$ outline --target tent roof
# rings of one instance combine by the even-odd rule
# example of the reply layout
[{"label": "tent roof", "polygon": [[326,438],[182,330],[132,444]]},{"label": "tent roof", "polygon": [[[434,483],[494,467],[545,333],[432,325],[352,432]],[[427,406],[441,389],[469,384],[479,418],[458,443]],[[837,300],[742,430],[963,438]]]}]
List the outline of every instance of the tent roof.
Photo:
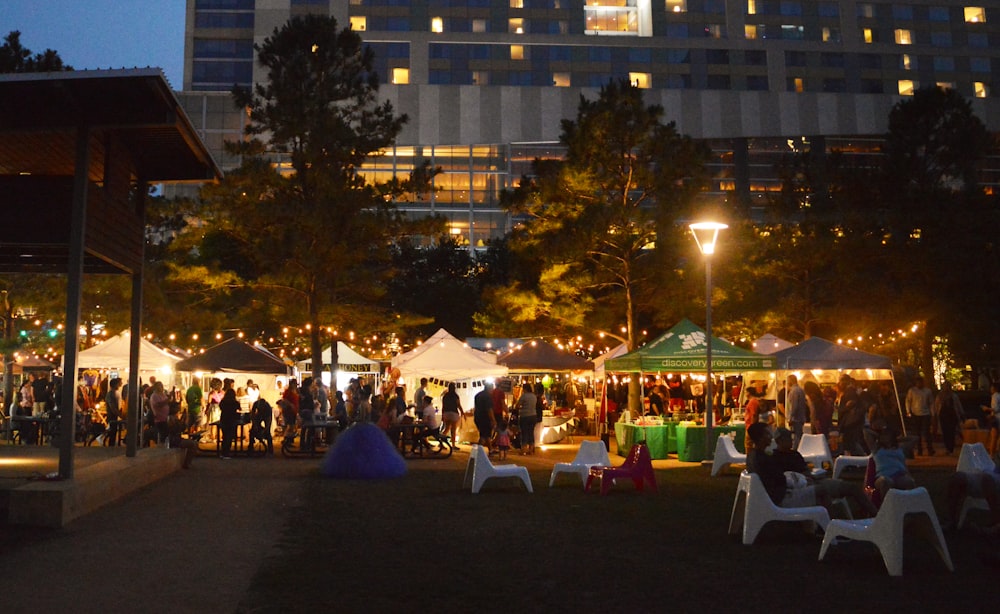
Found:
[{"label": "tent roof", "polygon": [[772,356],[776,362],[776,368],[788,370],[797,369],[892,369],[892,360],[886,357],[849,348],[843,346],[818,337],[811,337],[792,347],[776,352]]},{"label": "tent roof", "polygon": [[598,356],[593,359],[594,369],[600,378],[605,371],[605,365],[607,360],[621,356],[627,353],[627,343],[622,343],[607,352]]},{"label": "tent roof", "polygon": [[[114,369],[124,371],[130,368],[131,335],[130,330],[125,330],[120,333],[105,340],[101,343],[78,353],[77,365],[78,369]],[[139,371],[166,372],[174,370],[176,363],[182,359],[144,338],[140,337]]]},{"label": "tent roof", "polygon": [[[668,331],[641,348],[605,362],[605,370],[624,372],[702,371],[707,369],[707,351],[705,331],[685,318]],[[771,358],[735,346],[717,337],[712,337],[712,356],[713,370],[726,371],[773,370],[776,362]]]},{"label": "tent roof", "polygon": [[[355,351],[342,341],[338,341],[338,370],[343,371],[362,373],[376,373],[380,372],[380,365],[378,361],[373,360],[366,358]],[[332,346],[327,346],[322,353],[322,359],[324,366],[329,366],[332,361],[332,354],[331,350]],[[301,370],[311,369],[311,358],[300,361],[295,365]]]},{"label": "tent roof", "polygon": [[793,346],[794,344],[788,341],[778,337],[770,333],[768,333],[755,340],[752,345],[755,352],[766,355],[774,354],[776,352]]},{"label": "tent roof", "polygon": [[406,353],[398,355],[392,359],[392,367],[399,370],[402,376],[433,377],[444,380],[468,379],[479,377],[500,377],[508,374],[508,367],[496,364],[496,355],[472,349],[442,328],[420,346]]},{"label": "tent roof", "polygon": [[254,373],[287,374],[289,368],[284,361],[262,348],[254,346],[236,338],[232,338],[210,348],[203,353],[183,360],[177,363],[176,369],[180,371],[196,371],[230,373]]},{"label": "tent roof", "polygon": [[592,362],[576,355],[559,349],[544,340],[535,339],[529,341],[498,358],[498,364],[505,365],[512,371],[540,370],[551,371],[570,371],[593,370]]}]

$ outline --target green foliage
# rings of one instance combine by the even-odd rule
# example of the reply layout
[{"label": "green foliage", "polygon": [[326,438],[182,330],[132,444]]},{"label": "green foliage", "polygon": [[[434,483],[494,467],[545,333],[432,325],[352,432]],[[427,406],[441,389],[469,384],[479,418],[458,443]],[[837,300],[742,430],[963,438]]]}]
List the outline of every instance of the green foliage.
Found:
[{"label": "green foliage", "polygon": [[[512,249],[526,260],[529,254],[536,262],[537,277],[516,279],[508,289],[490,295],[491,307],[519,324],[531,323],[552,333],[580,328],[588,314],[603,313],[608,319],[597,327],[617,330],[624,320],[630,345],[634,343],[639,314],[656,312],[655,295],[646,289],[663,282],[663,250],[659,243],[673,225],[687,214],[691,198],[703,185],[707,148],[676,132],[674,123],[662,123],[663,107],[643,104],[642,91],[623,80],[603,86],[596,101],[581,98],[576,120],[563,120],[561,141],[568,151],[563,161],[535,161],[532,178],[526,178],[505,200],[511,213],[527,221],[512,236]],[[613,311],[601,307],[615,304]]]},{"label": "green foliage", "polygon": [[[435,171],[424,165],[405,180],[367,183],[359,171],[364,161],[392,144],[406,118],[394,114],[391,104],[377,102],[377,80],[372,69],[372,54],[354,31],[338,29],[335,19],[311,15],[290,20],[255,48],[268,77],[251,91],[234,91],[235,103],[249,111],[251,140],[231,146],[243,156],[241,167],[216,185],[206,186],[201,192],[200,226],[188,225],[171,250],[177,261],[168,267],[168,281],[233,322],[254,322],[270,332],[283,324],[311,324],[312,355],[319,352],[321,327],[380,329],[391,317],[392,304],[385,302],[386,285],[394,274],[392,244],[411,233],[441,226],[435,221],[412,224],[398,212],[393,201],[428,189]],[[273,165],[275,159],[289,161],[292,170]]]}]

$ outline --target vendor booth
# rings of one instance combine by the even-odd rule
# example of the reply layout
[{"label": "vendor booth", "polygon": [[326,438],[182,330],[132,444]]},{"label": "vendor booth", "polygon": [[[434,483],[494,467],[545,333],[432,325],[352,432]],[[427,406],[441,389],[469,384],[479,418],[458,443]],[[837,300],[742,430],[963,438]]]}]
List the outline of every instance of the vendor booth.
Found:
[{"label": "vendor booth", "polygon": [[[322,353],[323,370],[321,375],[323,383],[335,390],[345,391],[352,379],[362,377],[377,388],[377,381],[380,375],[380,365],[378,361],[369,359],[359,354],[342,341],[337,341],[337,355],[336,386],[332,384],[330,370],[332,362],[332,346],[326,347]],[[310,359],[296,363],[296,368],[303,377],[312,374],[312,361]]]},{"label": "vendor booth", "polygon": [[[641,348],[606,361],[605,368],[608,372],[643,374],[653,373],[664,376],[671,374],[698,374],[707,372],[707,348],[705,331],[685,318],[672,328]],[[698,462],[705,458],[707,427],[694,421],[682,421],[675,419],[666,421],[646,420],[627,421],[622,427],[616,427],[616,440],[621,430],[621,440],[655,440],[663,443],[649,450],[654,458],[666,458],[669,453],[676,452],[680,460]],[[724,340],[712,337],[712,356],[713,376],[726,372],[737,373],[748,371],[773,371],[776,363],[773,358],[755,353],[733,345]],[[736,432],[737,445],[742,445],[743,424],[734,422],[724,426],[713,426],[712,439],[725,432]],[[641,427],[642,432],[634,430]]]},{"label": "vendor booth", "polygon": [[[175,367],[178,371],[191,372],[204,380],[214,377],[221,379],[230,378],[236,380],[236,387],[244,387],[250,378],[260,387],[261,396],[273,404],[280,396],[292,369],[285,362],[262,347],[255,346],[238,339],[231,338],[195,356],[179,361]],[[207,390],[207,381],[202,381],[202,388]]]},{"label": "vendor booth", "polygon": [[774,399],[788,374],[795,373],[801,385],[807,381],[814,381],[822,387],[834,386],[842,374],[846,374],[863,383],[889,381],[896,400],[896,407],[900,412],[900,423],[905,436],[905,423],[902,419],[898,392],[893,375],[891,359],[886,357],[843,346],[818,337],[811,337],[790,348],[774,353],[772,357],[775,361],[775,371],[768,375],[767,398]]},{"label": "vendor booth", "polygon": [[487,382],[507,376],[508,367],[496,364],[496,355],[472,349],[443,329],[441,329],[414,350],[395,356],[391,361],[392,373],[396,375],[397,385],[404,385],[410,397],[418,387],[421,378],[428,378],[427,392],[435,399],[435,405],[440,407],[440,398],[446,390],[449,383],[455,383],[462,407],[468,414],[458,438],[465,441],[476,441],[478,437],[471,416],[474,395],[482,390]]},{"label": "vendor booth", "polygon": [[[563,351],[541,339],[533,339],[498,357],[498,364],[507,366],[512,379],[516,381],[541,381],[548,384],[547,392],[555,387],[557,393],[550,399],[552,410],[547,410],[536,426],[535,441],[540,444],[560,442],[582,419],[587,417],[587,406],[584,400],[589,383],[586,379],[592,376],[593,363],[577,355]],[[566,393],[571,385],[572,393]]]},{"label": "vendor booth", "polygon": [[[80,371],[92,370],[127,379],[129,370],[131,337],[131,330],[126,330],[90,348],[80,351],[78,355],[77,366]],[[164,382],[168,390],[173,385],[181,383],[175,380],[176,364],[183,358],[158,346],[141,336],[138,343],[140,347],[138,369],[140,380],[147,383],[151,375]]]}]

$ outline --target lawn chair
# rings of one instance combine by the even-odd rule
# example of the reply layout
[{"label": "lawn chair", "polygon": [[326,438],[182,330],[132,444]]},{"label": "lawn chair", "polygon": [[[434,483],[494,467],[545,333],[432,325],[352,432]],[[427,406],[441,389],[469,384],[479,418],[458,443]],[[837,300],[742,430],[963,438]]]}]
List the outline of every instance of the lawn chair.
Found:
[{"label": "lawn chair", "polygon": [[833,461],[831,451],[825,435],[819,434],[803,434],[797,450],[802,456],[806,462],[811,464],[816,468],[820,469],[824,468],[824,462],[832,467]]},{"label": "lawn chair", "polygon": [[530,476],[526,467],[517,465],[493,465],[489,459],[485,448],[474,443],[471,447],[469,460],[467,464],[463,487],[471,487],[472,494],[477,494],[488,479],[493,478],[515,477],[521,480],[529,493],[533,493]]},{"label": "lawn chair", "polygon": [[833,472],[832,477],[837,480],[846,468],[850,467],[864,469],[867,467],[871,455],[861,456],[841,455],[836,458],[833,464]]},{"label": "lawn chair", "polygon": [[[995,470],[995,463],[982,443],[963,444],[960,454],[956,470],[958,472],[973,473],[977,472],[990,473]],[[990,510],[986,498],[967,496],[964,500],[957,524],[957,528],[961,528],[964,524],[968,512],[973,509]]]},{"label": "lawn chair", "polygon": [[733,464],[740,464],[745,465],[747,456],[737,451],[733,438],[726,434],[718,436],[712,467],[711,476],[716,476],[727,467]]},{"label": "lawn chair", "polygon": [[814,530],[816,524],[825,529],[830,522],[828,510],[821,506],[812,506],[797,508],[785,508],[775,505],[768,494],[759,476],[744,470],[740,476],[731,514],[729,534],[734,535],[742,532],[742,541],[744,545],[752,545],[763,526],[771,521],[792,522],[810,522],[810,530]]},{"label": "lawn chair", "polygon": [[551,474],[549,486],[552,487],[558,473],[571,473],[579,475],[582,485],[586,485],[591,468],[597,466],[610,466],[608,451],[603,441],[595,440],[583,440],[577,454],[572,462],[560,462],[555,464]]},{"label": "lawn chair", "polygon": [[595,466],[590,469],[585,486],[585,491],[589,491],[592,481],[596,478],[601,479],[601,494],[606,496],[617,479],[627,478],[632,480],[637,491],[643,491],[645,483],[648,482],[653,491],[657,493],[657,487],[648,446],[644,443],[637,443],[632,447],[624,464],[618,467],[610,466]]},{"label": "lawn chair", "polygon": [[950,572],[955,570],[929,495],[925,487],[920,487],[907,491],[895,489],[889,490],[876,518],[857,520],[832,520],[827,527],[819,555],[819,560],[823,560],[829,546],[835,543],[838,537],[874,543],[881,553],[889,575],[902,576],[903,567],[904,520],[908,514],[919,514],[925,516],[930,523],[932,531],[929,537]]}]

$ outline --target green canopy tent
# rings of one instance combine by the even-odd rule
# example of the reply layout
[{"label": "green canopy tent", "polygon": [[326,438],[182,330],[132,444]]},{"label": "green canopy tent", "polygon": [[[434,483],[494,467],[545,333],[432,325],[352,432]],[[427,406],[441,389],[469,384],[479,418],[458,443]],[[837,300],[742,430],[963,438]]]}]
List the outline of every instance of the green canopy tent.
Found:
[{"label": "green canopy tent", "polygon": [[[609,372],[641,373],[648,372],[698,372],[707,370],[706,332],[689,320],[685,319],[646,345],[633,351],[605,361],[605,369]],[[734,345],[716,337],[712,338],[712,372],[773,371],[778,363],[772,356],[761,355]]]}]

